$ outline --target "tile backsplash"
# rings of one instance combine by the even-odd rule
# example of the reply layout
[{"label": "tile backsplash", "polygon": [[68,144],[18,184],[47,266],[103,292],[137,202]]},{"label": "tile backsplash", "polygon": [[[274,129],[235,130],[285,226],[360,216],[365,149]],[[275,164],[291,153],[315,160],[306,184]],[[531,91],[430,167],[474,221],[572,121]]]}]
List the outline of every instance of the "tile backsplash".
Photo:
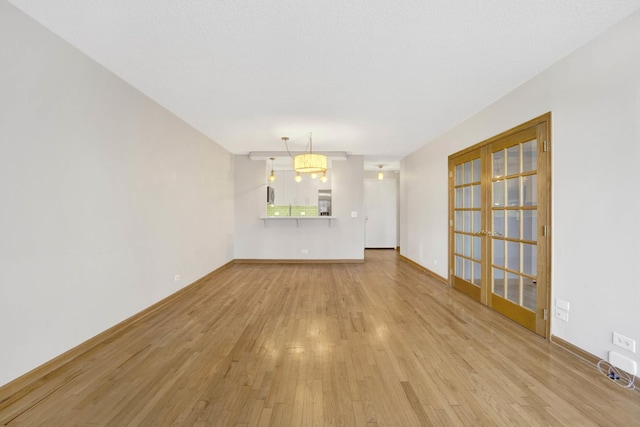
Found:
[{"label": "tile backsplash", "polygon": [[276,205],[272,206],[268,205],[267,208],[267,216],[289,216],[289,209],[291,209],[291,216],[318,216],[318,206],[312,206],[292,205],[290,208],[289,205]]}]

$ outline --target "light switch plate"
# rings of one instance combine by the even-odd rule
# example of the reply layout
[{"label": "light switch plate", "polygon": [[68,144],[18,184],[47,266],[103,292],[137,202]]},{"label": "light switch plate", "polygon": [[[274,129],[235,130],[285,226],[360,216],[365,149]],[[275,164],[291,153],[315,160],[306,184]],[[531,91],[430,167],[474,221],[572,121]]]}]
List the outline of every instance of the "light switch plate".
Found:
[{"label": "light switch plate", "polygon": [[570,303],[567,301],[563,300],[559,298],[556,298],[556,308],[558,308],[568,312],[570,311]]}]

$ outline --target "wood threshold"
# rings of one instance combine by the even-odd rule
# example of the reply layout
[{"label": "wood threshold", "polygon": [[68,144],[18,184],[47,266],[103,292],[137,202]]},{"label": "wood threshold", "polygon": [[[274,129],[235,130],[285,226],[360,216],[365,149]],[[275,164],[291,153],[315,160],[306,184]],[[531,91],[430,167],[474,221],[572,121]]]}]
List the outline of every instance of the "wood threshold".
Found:
[{"label": "wood threshold", "polygon": [[408,263],[421,270],[429,276],[439,282],[447,286],[449,286],[448,280],[438,274],[416,262],[412,260],[401,254],[398,254],[401,260]]},{"label": "wood threshold", "polygon": [[233,264],[232,260],[197,280],[161,300],[89,339],[4,385],[0,387],[0,410],[8,406],[47,380],[46,377],[99,345],[121,334],[134,325],[184,296],[196,290],[209,279]]}]

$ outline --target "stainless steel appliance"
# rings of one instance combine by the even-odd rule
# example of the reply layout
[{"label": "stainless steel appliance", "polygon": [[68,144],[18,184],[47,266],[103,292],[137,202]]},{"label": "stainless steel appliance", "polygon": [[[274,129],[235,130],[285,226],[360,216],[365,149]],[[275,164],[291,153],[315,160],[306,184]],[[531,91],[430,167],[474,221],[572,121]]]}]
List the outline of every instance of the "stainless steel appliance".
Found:
[{"label": "stainless steel appliance", "polygon": [[318,214],[321,216],[332,216],[331,197],[331,190],[318,190]]}]

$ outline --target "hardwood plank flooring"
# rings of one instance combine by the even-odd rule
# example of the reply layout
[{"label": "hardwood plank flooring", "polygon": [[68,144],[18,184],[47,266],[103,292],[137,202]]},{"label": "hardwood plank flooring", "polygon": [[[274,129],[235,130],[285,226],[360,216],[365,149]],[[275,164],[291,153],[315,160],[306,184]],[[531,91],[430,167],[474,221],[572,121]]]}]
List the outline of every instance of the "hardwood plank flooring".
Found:
[{"label": "hardwood plank flooring", "polygon": [[398,257],[395,251],[367,250],[365,264],[235,264],[214,275],[196,289],[57,370],[10,405],[0,408],[0,425],[53,425],[318,426],[395,426],[468,425],[509,426],[519,425],[608,426],[640,426],[640,393],[621,388],[602,376],[596,369],[456,291],[442,285]]}]

